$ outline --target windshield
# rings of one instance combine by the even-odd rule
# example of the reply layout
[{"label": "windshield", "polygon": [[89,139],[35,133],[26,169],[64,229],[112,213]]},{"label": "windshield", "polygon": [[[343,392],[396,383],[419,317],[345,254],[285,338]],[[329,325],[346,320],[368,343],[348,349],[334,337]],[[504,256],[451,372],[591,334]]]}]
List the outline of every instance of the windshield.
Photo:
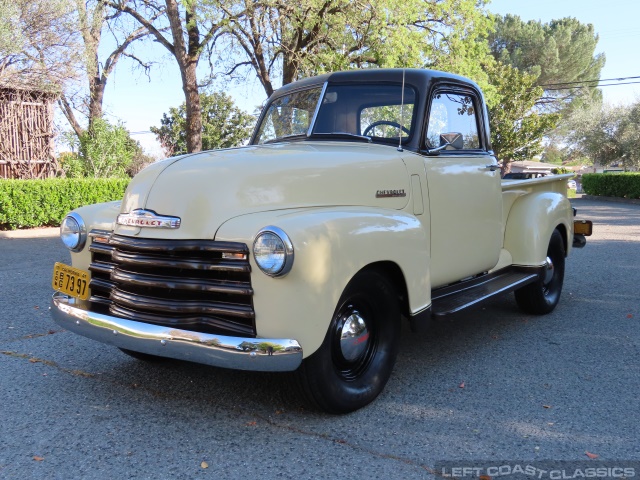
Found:
[{"label": "windshield", "polygon": [[[329,85],[325,92],[310,137],[315,138],[359,138],[370,141],[396,143],[401,139],[403,143],[411,136],[414,124],[414,107],[416,100],[416,94],[412,87],[406,86],[403,93],[401,85],[377,84],[351,85]],[[255,143],[259,144],[281,140],[293,137],[306,138],[310,126],[323,88],[319,86],[307,90],[299,91],[277,98],[269,105],[259,128]]]},{"label": "windshield", "polygon": [[259,128],[256,143],[260,144],[277,141],[289,137],[300,135],[306,135],[314,114],[322,91],[322,86],[302,91],[293,92],[287,95],[277,98],[270,104]]}]

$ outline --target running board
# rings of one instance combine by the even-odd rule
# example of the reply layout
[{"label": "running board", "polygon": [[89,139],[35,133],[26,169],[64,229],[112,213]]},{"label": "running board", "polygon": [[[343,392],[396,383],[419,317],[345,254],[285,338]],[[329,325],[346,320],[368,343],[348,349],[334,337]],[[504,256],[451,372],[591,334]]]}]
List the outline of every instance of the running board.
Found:
[{"label": "running board", "polygon": [[458,283],[432,291],[432,316],[439,317],[452,314],[477,305],[490,299],[499,294],[510,292],[535,281],[539,278],[539,270],[528,268],[524,271],[508,268],[491,274]]}]

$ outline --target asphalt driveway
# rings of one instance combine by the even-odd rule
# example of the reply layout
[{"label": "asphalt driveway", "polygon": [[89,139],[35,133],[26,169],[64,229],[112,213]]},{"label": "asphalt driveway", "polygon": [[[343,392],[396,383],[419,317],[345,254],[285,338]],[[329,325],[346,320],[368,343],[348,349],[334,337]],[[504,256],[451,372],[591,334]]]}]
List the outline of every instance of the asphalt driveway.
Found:
[{"label": "asphalt driveway", "polygon": [[640,462],[640,206],[581,200],[573,201],[582,215],[595,221],[595,233],[584,249],[574,251],[568,261],[563,295],[559,307],[550,315],[538,317],[521,314],[511,295],[494,301],[485,308],[456,316],[420,336],[403,329],[401,352],[391,380],[382,395],[370,406],[347,416],[330,416],[305,409],[290,375],[238,372],[179,362],[147,363],[130,358],[118,350],[61,330],[48,314],[52,265],[56,261],[69,262],[67,251],[56,238],[0,239],[0,415],[0,479],[322,478],[430,478],[442,473],[433,469],[443,461],[510,463],[516,461]]}]

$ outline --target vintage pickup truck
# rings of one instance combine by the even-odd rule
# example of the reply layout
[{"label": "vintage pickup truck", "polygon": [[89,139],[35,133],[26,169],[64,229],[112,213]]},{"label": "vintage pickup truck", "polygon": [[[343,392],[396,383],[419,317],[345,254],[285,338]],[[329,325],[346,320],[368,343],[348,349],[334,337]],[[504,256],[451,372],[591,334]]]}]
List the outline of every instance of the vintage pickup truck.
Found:
[{"label": "vintage pickup truck", "polygon": [[310,403],[327,412],[346,413],[370,403],[382,390],[391,374],[399,348],[400,319],[406,318],[414,329],[422,329],[431,319],[471,307],[499,293],[514,291],[518,305],[529,314],[549,314],[560,300],[566,257],[574,246],[584,246],[591,222],[574,220],[575,213],[566,197],[568,175],[503,182],[489,139],[488,115],[479,86],[464,78],[436,71],[407,69],[338,72],[298,81],[279,89],[267,102],[248,146],[180,156],[154,163],[132,179],[122,202],[85,206],[70,213],[61,224],[61,239],[72,252],[72,266],[55,264],[53,282],[52,316],[63,328],[114,346],[137,358],[168,357],[221,367],[261,371],[293,371]]}]

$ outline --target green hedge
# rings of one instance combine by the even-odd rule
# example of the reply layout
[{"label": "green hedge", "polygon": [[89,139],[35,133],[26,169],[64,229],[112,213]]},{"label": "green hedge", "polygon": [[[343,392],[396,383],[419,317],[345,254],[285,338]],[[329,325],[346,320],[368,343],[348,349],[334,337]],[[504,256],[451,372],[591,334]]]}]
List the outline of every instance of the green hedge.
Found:
[{"label": "green hedge", "polygon": [[122,198],[130,179],[65,179],[56,178],[41,180],[12,180],[0,179],[0,230],[10,230],[27,227],[58,226],[67,212],[81,206],[96,203],[118,200]]},{"label": "green hedge", "polygon": [[590,195],[617,197],[636,199],[640,198],[640,173],[607,173],[603,174],[584,174],[582,177],[582,183],[583,191]]}]

